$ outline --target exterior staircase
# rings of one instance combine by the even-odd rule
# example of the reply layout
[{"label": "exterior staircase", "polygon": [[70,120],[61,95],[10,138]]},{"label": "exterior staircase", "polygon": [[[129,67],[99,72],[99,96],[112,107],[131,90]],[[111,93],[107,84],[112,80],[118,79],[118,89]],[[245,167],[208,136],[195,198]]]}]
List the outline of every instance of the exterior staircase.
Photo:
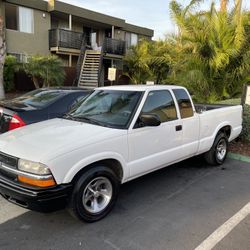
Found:
[{"label": "exterior staircase", "polygon": [[102,52],[97,50],[86,50],[83,62],[81,68],[78,82],[78,86],[81,87],[91,89],[95,88],[99,86],[99,77],[102,61]]}]

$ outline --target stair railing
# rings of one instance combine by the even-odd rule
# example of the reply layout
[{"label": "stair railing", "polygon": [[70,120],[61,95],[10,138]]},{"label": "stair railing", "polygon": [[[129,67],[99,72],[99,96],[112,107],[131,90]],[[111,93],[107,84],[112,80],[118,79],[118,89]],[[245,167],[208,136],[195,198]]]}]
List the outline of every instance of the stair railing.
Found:
[{"label": "stair railing", "polygon": [[100,84],[102,73],[101,75],[102,71],[103,59],[105,41],[104,42],[104,43],[101,49],[100,57],[99,61],[100,59],[99,63],[98,72],[98,87],[102,86]]},{"label": "stair railing", "polygon": [[86,49],[87,42],[85,33],[83,33],[82,36],[82,41],[80,51],[80,55],[79,53],[78,60],[76,66],[76,77],[74,81],[74,85],[77,86],[79,81],[80,76],[83,62],[84,60]]}]

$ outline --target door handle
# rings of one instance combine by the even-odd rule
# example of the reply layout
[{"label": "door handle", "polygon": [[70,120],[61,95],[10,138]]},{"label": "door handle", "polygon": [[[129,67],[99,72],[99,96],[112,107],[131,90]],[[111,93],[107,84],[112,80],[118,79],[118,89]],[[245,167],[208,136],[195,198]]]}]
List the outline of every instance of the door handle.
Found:
[{"label": "door handle", "polygon": [[176,131],[181,131],[182,129],[182,125],[177,125],[176,127]]}]

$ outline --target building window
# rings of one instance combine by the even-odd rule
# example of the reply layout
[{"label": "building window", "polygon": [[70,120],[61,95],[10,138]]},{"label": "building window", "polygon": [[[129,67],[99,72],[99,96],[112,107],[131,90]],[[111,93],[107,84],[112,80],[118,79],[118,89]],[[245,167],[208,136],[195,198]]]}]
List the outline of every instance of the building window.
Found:
[{"label": "building window", "polygon": [[5,8],[6,16],[6,27],[7,29],[18,30],[18,26],[17,13],[17,6],[11,4],[7,4],[6,2],[6,10]]},{"label": "building window", "polygon": [[34,25],[34,21],[33,10],[28,8],[16,6],[11,4],[6,4],[6,27],[7,29],[16,30],[22,32],[29,33],[33,33]]},{"label": "building window", "polygon": [[132,46],[134,46],[138,44],[138,35],[133,33],[126,32],[125,37],[126,45],[127,49],[131,47]]},{"label": "building window", "polygon": [[19,31],[29,33],[33,33],[33,10],[28,8],[20,7],[19,8]]},{"label": "building window", "polygon": [[137,45],[138,41],[138,35],[133,33],[131,35],[131,46],[133,46]]}]

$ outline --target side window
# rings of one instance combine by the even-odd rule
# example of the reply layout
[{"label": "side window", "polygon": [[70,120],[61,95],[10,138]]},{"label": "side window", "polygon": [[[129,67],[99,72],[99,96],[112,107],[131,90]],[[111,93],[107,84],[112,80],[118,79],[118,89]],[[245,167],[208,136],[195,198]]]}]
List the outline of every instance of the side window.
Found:
[{"label": "side window", "polygon": [[169,91],[165,90],[163,90],[158,91],[152,91],[149,93],[142,110],[142,113],[146,114],[149,113],[158,115],[162,123],[163,122],[169,121],[177,119],[177,114],[175,105],[172,97]]},{"label": "side window", "polygon": [[193,109],[190,98],[189,97],[187,93],[184,89],[174,89],[173,91],[178,103],[180,111],[181,117],[182,118],[186,118],[191,117],[195,114],[193,114]]}]

